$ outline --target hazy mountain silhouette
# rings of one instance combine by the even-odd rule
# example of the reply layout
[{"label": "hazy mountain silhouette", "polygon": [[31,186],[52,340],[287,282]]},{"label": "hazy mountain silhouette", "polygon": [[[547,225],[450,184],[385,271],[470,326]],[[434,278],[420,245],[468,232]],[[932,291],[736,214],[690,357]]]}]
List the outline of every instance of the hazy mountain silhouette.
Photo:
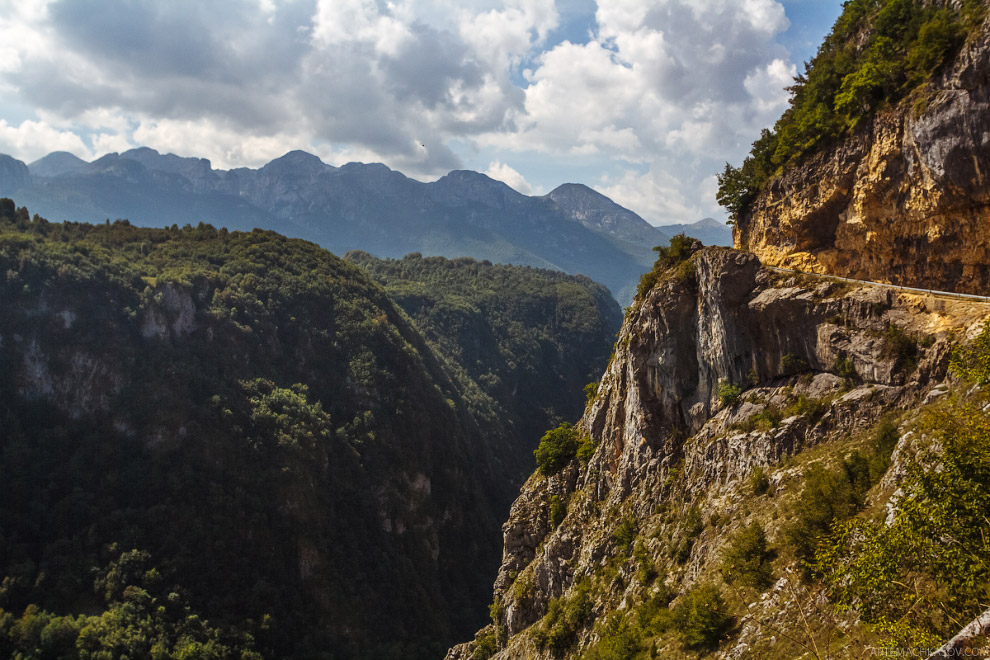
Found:
[{"label": "hazy mountain silhouette", "polygon": [[401,257],[410,252],[451,257],[466,256],[498,262],[546,267],[586,275],[606,285],[621,303],[629,303],[640,275],[653,264],[652,246],[666,243],[669,234],[651,226],[639,216],[586,186],[566,183],[545,196],[529,197],[481,173],[455,170],[432,184],[419,182],[381,164],[350,163],[336,168],[305,152],[294,150],[258,169],[214,170],[207,159],[163,155],[147,147],[108,155],[87,163],[66,152],[55,152],[27,166],[8,156],[0,160],[0,192],[48,218],[95,222],[123,217],[140,226],[207,223],[242,230],[260,227],[311,240],[341,255],[355,248],[383,257]]}]

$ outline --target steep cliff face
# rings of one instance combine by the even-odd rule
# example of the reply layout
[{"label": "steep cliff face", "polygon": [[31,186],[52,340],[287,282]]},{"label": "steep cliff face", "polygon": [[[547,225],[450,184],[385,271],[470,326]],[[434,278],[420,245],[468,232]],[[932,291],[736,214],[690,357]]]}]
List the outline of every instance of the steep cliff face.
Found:
[{"label": "steep cliff face", "polygon": [[875,116],[846,139],[822,150],[798,166],[786,170],[771,182],[736,225],[735,245],[754,251],[766,264],[787,265],[805,270],[926,288],[982,293],[990,283],[990,99],[990,17],[969,39],[953,63],[898,105]]},{"label": "steep cliff face", "polygon": [[[694,586],[717,581],[729,538],[758,522],[781,551],[773,563],[776,586],[763,592],[726,592],[736,623],[720,633],[716,657],[764,657],[759,650],[790,658],[804,651],[785,652],[787,632],[805,613],[795,604],[821,595],[796,579],[797,560],[782,543],[791,505],[812,465],[840,461],[883,418],[945,394],[951,337],[972,331],[988,310],[983,304],[898,294],[879,287],[848,285],[813,276],[789,277],[764,268],[753,254],[706,247],[656,285],[628,314],[612,360],[580,424],[597,448],[586,464],[576,459],[558,475],[530,477],[504,526],[503,562],[495,583],[493,623],[472,642],[453,649],[447,658],[563,658],[685,657],[685,643],[675,625],[656,623],[692,596]],[[783,637],[762,625],[768,618],[785,633]],[[767,482],[754,488],[754,474]]]}]

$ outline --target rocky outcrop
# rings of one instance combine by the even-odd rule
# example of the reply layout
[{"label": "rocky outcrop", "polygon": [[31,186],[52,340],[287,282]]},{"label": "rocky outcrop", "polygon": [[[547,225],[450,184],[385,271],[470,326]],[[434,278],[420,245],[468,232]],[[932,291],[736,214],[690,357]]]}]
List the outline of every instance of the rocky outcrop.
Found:
[{"label": "rocky outcrop", "polygon": [[795,267],[804,270],[925,288],[982,293],[990,283],[990,86],[990,18],[970,38],[953,63],[897,106],[881,113],[843,140],[774,178],[735,228],[735,245],[754,251],[765,263]]},{"label": "rocky outcrop", "polygon": [[[783,496],[755,511],[749,484],[755,469],[767,470],[769,491],[785,493],[798,487],[807,464],[843,454],[850,438],[870,430],[885,412],[907,408],[944,392],[952,333],[974,328],[988,311],[983,304],[900,294],[879,287],[841,283],[815,276],[786,276],[766,268],[752,254],[707,247],[693,256],[690,265],[674,269],[629,311],[612,360],[580,424],[597,447],[586,466],[576,460],[560,474],[548,477],[535,474],[523,488],[504,527],[503,562],[495,583],[495,622],[473,642],[453,649],[448,658],[486,657],[481,648],[497,639],[496,659],[574,657],[601,637],[601,621],[669,590],[676,595],[718,572],[726,539],[743,526],[760,519],[771,539],[782,534],[776,513]],[[563,648],[540,638],[554,599],[563,604],[578,598],[578,583],[591,596],[590,615],[580,620]],[[769,611],[804,588],[784,578],[753,612]],[[734,649],[724,644],[720,657],[734,657],[761,635],[748,619]],[[659,657],[684,657],[679,645],[653,646]],[[554,530],[549,511],[564,502],[567,514]],[[821,446],[834,449],[824,452],[806,451]]]}]

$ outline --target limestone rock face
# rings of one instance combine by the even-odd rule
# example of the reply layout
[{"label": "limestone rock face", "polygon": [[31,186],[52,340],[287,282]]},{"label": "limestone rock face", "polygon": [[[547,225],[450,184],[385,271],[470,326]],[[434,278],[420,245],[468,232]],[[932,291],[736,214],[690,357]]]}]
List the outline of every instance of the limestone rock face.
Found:
[{"label": "limestone rock face", "polygon": [[[869,431],[886,412],[911,407],[945,392],[951,337],[970,334],[988,312],[985,304],[897,293],[881,287],[834,282],[817,276],[787,276],[763,267],[755,255],[721,248],[703,248],[692,257],[691,268],[668,274],[628,312],[612,359],[579,425],[597,447],[586,466],[575,461],[561,473],[546,478],[535,473],[523,488],[504,527],[503,563],[494,585],[495,621],[472,642],[452,649],[447,660],[474,657],[474,651],[498,641],[498,659],[577,657],[598,639],[601,630],[594,625],[658,592],[643,566],[650,566],[677,595],[718,572],[727,537],[754,520],[760,520],[772,540],[780,535],[784,517],[756,512],[749,480],[757,468],[767,470],[770,491],[800,490],[803,460],[820,460],[852,437]],[[555,599],[574,599],[581,582],[590,587],[590,613],[561,648],[554,648],[540,632]],[[917,340],[913,355],[896,348],[889,329],[894,326]],[[555,529],[549,511],[563,503],[567,514]],[[784,495],[760,502],[771,509],[787,499]],[[675,645],[656,657],[684,657]],[[760,637],[744,623],[742,640]],[[724,391],[729,384],[739,388],[734,398]],[[632,543],[622,528],[637,530]],[[693,516],[699,521],[693,531],[686,521]],[[771,608],[776,600],[767,598],[760,607]],[[717,657],[733,657],[728,646]]]},{"label": "limestone rock face", "polygon": [[990,19],[969,40],[952,65],[932,79],[927,87],[859,128],[850,137],[789,170],[770,183],[745,217],[739,220],[734,234],[735,246],[752,250],[767,264],[923,288],[983,293],[990,284],[990,95]]}]

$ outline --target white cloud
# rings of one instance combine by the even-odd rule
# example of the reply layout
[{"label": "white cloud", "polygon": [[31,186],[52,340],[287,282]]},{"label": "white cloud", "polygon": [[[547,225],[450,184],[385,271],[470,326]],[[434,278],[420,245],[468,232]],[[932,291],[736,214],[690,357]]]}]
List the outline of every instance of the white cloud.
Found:
[{"label": "white cloud", "polygon": [[383,13],[375,0],[320,0],[313,21],[313,38],[322,47],[344,46],[364,42],[371,44],[378,53],[394,57],[401,52],[403,46],[411,40],[412,36],[407,26],[387,13]]},{"label": "white cloud", "polygon": [[605,179],[601,184],[594,186],[595,190],[609,197],[619,204],[634,210],[652,224],[671,224],[692,222],[702,217],[702,207],[693,197],[682,181],[675,176],[663,170],[652,170],[644,174],[631,170],[627,170],[616,180]]},{"label": "white cloud", "polygon": [[258,167],[306,143],[305,138],[290,134],[279,134],[268,136],[245,136],[240,131],[207,119],[195,121],[184,121],[146,119],[134,130],[132,138],[135,143],[153,148],[163,153],[174,153],[181,156],[193,156],[208,158],[215,169],[227,169],[240,166]]},{"label": "white cloud", "polygon": [[116,152],[118,153],[126,151],[137,146],[147,146],[145,145],[137,145],[131,142],[129,138],[119,133],[98,133],[91,136],[90,139],[93,154],[97,156]]},{"label": "white cloud", "polygon": [[[711,176],[725,160],[738,161],[762,127],[772,124],[783,108],[795,69],[777,38],[789,24],[780,0],[601,0],[588,20],[591,32],[560,25],[589,3],[540,0],[256,0],[247,3],[215,2],[126,3],[101,11],[97,0],[86,3],[0,0],[0,90],[11,103],[35,112],[26,123],[8,116],[0,128],[0,149],[29,160],[53,148],[67,149],[83,157],[142,144],[164,151],[210,158],[215,167],[256,166],[293,148],[307,149],[338,165],[347,160],[379,161],[420,179],[431,179],[459,166],[474,152],[486,154],[467,166],[485,168],[515,187],[531,186],[506,163],[523,154],[529,164],[542,157],[550,168],[580,162],[582,176],[613,175],[600,186],[643,215],[682,221],[682,214],[710,213]],[[559,27],[582,42],[559,41]],[[450,144],[464,145],[456,155]]]},{"label": "white cloud", "polygon": [[8,46],[0,47],[0,72],[5,73],[13,72],[19,70],[21,66],[21,59],[17,50]]},{"label": "white cloud", "polygon": [[514,65],[534,47],[545,40],[549,31],[557,26],[558,16],[553,0],[512,0],[504,6],[480,12],[462,9],[458,13],[460,35],[476,52],[496,69],[508,73],[505,64]]},{"label": "white cloud", "polygon": [[744,84],[753,99],[755,107],[761,116],[775,116],[780,114],[786,107],[789,95],[785,88],[792,85],[797,72],[795,65],[778,58],[761,68],[754,70],[744,79]]},{"label": "white cloud", "polygon": [[[631,126],[630,115],[638,114],[641,88],[633,71],[616,62],[611,52],[594,42],[582,45],[565,42],[540,56],[538,68],[530,74],[530,86],[526,89],[525,112],[515,118],[520,130],[513,133],[487,135],[478,138],[484,143],[518,149],[535,149],[550,152],[601,150],[616,146],[615,136]],[[636,137],[628,134],[621,142],[627,149]],[[620,152],[616,155],[628,157],[633,154]]]},{"label": "white cloud", "polygon": [[702,180],[698,187],[698,199],[701,201],[703,213],[706,217],[723,217],[725,213],[718,204],[716,200],[716,195],[718,188],[717,174],[712,174]]},{"label": "white cloud", "polygon": [[527,195],[540,194],[540,191],[534,191],[534,188],[526,180],[524,176],[510,166],[499,161],[495,161],[490,164],[488,168],[484,173],[493,179],[501,181],[518,192]]},{"label": "white cloud", "polygon": [[692,215],[712,211],[711,188],[702,184],[727,160],[738,160],[761,127],[771,124],[786,105],[787,93],[783,91],[795,71],[775,39],[789,24],[782,5],[774,0],[613,0],[598,3],[598,35],[584,44],[561,43],[539,56],[527,76],[525,113],[516,118],[517,132],[483,136],[480,140],[488,146],[556,154],[588,155],[651,166],[647,175],[630,171],[599,188],[634,210],[664,222],[692,221]]},{"label": "white cloud", "polygon": [[92,159],[92,154],[80,137],[71,131],[56,129],[47,124],[30,120],[26,120],[15,126],[10,125],[4,120],[0,118],[0,152],[13,154],[27,162],[31,162],[53,151],[66,151],[84,159]]}]

